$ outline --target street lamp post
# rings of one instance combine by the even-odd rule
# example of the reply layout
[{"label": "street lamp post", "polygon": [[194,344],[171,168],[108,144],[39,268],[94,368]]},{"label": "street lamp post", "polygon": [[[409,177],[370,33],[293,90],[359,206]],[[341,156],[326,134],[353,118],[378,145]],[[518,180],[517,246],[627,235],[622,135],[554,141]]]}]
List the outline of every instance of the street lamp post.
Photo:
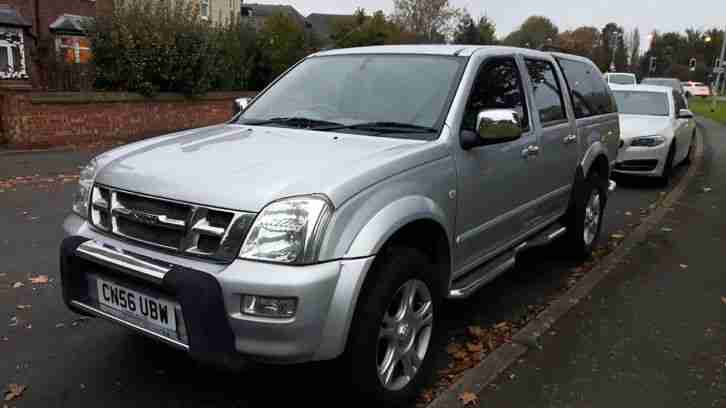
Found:
[{"label": "street lamp post", "polygon": [[723,74],[724,66],[724,57],[726,53],[726,26],[722,38],[722,46],[720,56],[719,65],[716,72],[716,82],[713,94],[712,101],[711,111],[715,111],[717,98],[716,93],[723,93],[723,82],[726,82],[721,79]]}]

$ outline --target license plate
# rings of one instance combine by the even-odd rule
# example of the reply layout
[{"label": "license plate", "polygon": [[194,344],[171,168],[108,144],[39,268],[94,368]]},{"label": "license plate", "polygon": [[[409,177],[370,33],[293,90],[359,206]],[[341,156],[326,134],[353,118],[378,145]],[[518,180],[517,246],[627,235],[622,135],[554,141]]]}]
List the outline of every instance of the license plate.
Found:
[{"label": "license plate", "polygon": [[176,332],[175,307],[173,303],[149,296],[102,279],[97,279],[97,286],[99,303],[126,314],[131,315],[153,325]]}]

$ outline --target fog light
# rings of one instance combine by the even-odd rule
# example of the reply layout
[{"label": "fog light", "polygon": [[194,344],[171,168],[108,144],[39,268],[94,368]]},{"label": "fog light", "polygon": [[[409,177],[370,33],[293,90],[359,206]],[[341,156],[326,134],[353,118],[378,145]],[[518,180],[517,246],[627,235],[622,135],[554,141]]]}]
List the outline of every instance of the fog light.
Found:
[{"label": "fog light", "polygon": [[290,318],[295,316],[297,305],[297,299],[293,298],[282,298],[266,297],[250,295],[244,295],[242,301],[242,313],[255,316],[274,318]]}]

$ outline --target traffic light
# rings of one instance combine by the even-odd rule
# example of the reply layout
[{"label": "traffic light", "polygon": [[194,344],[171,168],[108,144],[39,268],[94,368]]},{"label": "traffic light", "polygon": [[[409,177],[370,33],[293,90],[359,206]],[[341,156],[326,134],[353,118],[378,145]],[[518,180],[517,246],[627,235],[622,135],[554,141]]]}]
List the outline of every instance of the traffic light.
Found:
[{"label": "traffic light", "polygon": [[691,58],[689,61],[689,67],[690,71],[695,71],[697,62],[696,58]]},{"label": "traffic light", "polygon": [[653,74],[656,70],[656,57],[652,56],[650,58],[649,72]]}]

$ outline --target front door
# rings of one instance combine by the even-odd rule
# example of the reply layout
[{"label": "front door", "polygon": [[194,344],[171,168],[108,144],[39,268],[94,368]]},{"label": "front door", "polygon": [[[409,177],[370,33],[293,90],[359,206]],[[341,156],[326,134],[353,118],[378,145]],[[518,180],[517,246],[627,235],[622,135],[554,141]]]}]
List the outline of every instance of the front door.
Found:
[{"label": "front door", "polygon": [[490,109],[510,109],[518,112],[524,132],[521,139],[464,150],[457,146],[458,190],[457,232],[456,245],[457,250],[456,275],[462,274],[511,245],[519,238],[525,227],[521,217],[529,209],[528,204],[537,196],[532,186],[537,160],[538,141],[530,118],[521,74],[514,56],[493,56],[482,63],[472,86],[459,131],[475,131],[478,113]]},{"label": "front door", "polygon": [[563,95],[563,80],[552,61],[527,57],[524,60],[531,88],[532,98],[531,109],[533,113],[540,142],[540,156],[537,163],[536,182],[533,186],[541,199],[534,215],[525,221],[525,228],[533,228],[561,213],[566,209],[575,175],[579,153],[579,146],[574,121],[569,119]]}]

